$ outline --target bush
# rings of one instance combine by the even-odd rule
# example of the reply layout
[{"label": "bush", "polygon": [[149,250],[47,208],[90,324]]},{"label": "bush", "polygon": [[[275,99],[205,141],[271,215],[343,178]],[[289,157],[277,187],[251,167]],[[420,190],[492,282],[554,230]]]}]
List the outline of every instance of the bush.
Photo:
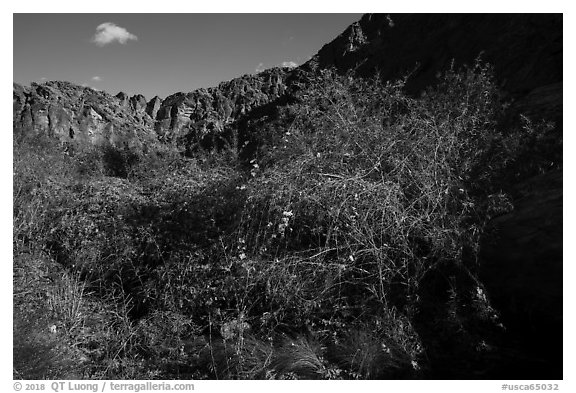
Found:
[{"label": "bush", "polygon": [[474,262],[479,238],[494,190],[489,185],[502,166],[503,136],[497,127],[501,108],[498,92],[489,67],[478,62],[473,68],[460,72],[449,70],[438,85],[430,89],[419,99],[408,97],[403,91],[404,81],[386,84],[337,75],[331,71],[324,72],[316,79],[308,97],[300,106],[297,120],[277,143],[278,153],[271,158],[262,158],[262,174],[248,184],[248,202],[243,235],[250,249],[272,258],[294,251],[315,255],[322,253],[326,258],[367,272],[363,280],[379,301],[384,303],[389,294],[400,291],[407,300],[415,295],[420,279],[433,266],[444,261]]}]

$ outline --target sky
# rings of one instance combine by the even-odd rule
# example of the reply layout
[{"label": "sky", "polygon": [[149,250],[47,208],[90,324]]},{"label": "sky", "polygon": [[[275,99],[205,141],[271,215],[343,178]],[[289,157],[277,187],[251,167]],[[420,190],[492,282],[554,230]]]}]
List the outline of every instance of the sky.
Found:
[{"label": "sky", "polygon": [[148,100],[157,95],[163,98],[177,92],[187,92],[198,88],[215,86],[220,82],[275,66],[303,64],[325,44],[335,38],[351,24],[361,18],[361,14],[13,14],[13,81],[25,85],[31,82],[41,83],[47,80],[63,80],[104,90],[114,95],[121,91],[131,94],[143,94]]}]

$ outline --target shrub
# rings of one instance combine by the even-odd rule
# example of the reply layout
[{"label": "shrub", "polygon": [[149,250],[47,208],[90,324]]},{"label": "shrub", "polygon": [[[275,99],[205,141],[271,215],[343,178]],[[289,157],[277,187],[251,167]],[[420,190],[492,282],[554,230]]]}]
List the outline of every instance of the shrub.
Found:
[{"label": "shrub", "polygon": [[474,261],[486,211],[486,202],[491,190],[485,187],[501,163],[493,152],[499,149],[502,136],[496,127],[499,117],[499,95],[489,67],[480,63],[460,73],[450,69],[437,86],[428,90],[422,98],[410,98],[403,91],[403,81],[387,84],[338,75],[330,71],[323,72],[315,80],[306,100],[301,103],[297,119],[278,141],[278,154],[262,164],[261,174],[248,184],[248,201],[242,235],[251,249],[271,259],[296,251],[308,256],[323,254],[326,260],[337,261],[350,269],[365,272],[362,278],[365,296],[371,293],[378,302],[386,304],[387,299],[410,301],[416,294],[419,281],[430,268],[442,261]]}]

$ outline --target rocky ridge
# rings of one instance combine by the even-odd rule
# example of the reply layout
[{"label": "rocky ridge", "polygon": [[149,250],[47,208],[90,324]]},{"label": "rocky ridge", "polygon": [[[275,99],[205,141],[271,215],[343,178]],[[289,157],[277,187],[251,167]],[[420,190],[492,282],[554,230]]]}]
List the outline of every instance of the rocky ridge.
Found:
[{"label": "rocky ridge", "polygon": [[[407,89],[416,94],[436,81],[438,73],[453,65],[472,64],[479,55],[493,66],[502,88],[513,104],[510,112],[535,114],[539,117],[551,117],[561,128],[562,86],[562,15],[525,15],[515,14],[487,15],[475,14],[451,15],[434,14],[398,15],[367,14],[331,42],[323,46],[313,58],[302,66],[293,70],[286,68],[273,68],[254,75],[246,75],[207,89],[202,88],[188,93],[176,93],[163,100],[156,96],[148,102],[143,95],[130,96],[122,92],[113,97],[105,93],[63,82],[48,82],[27,87],[14,84],[14,127],[17,134],[26,132],[43,133],[65,140],[74,139],[69,136],[73,131],[76,141],[85,140],[93,142],[110,136],[103,129],[122,130],[131,126],[138,135],[151,135],[152,129],[161,141],[178,141],[188,143],[225,134],[231,124],[258,108],[270,103],[292,90],[293,84],[288,81],[301,72],[333,67],[342,72],[353,70],[360,75],[373,75],[377,72],[383,80],[393,80],[409,74]],[[116,135],[130,133],[114,131]]]},{"label": "rocky ridge", "polygon": [[229,127],[234,122],[254,109],[274,101],[284,94],[287,88],[285,79],[289,71],[285,68],[274,68],[262,72],[256,75],[246,75],[227,82],[223,82],[216,87],[205,89],[198,89],[189,93],[176,93],[164,99],[156,112],[154,128],[160,140],[165,141],[177,141],[181,144],[200,143],[210,149],[219,140],[222,144],[231,134]]},{"label": "rocky ridge", "polygon": [[153,121],[147,114],[133,110],[129,105],[127,97],[120,94],[114,97],[105,92],[95,90],[91,88],[78,86],[71,83],[54,81],[41,84],[33,83],[29,88],[14,83],[13,92],[13,115],[14,137],[16,141],[28,137],[43,135],[58,139],[63,143],[82,144],[99,144],[110,143],[113,147],[141,150],[145,144],[155,143],[156,138],[152,131]]},{"label": "rocky ridge", "polygon": [[115,147],[124,147],[141,150],[144,143],[173,142],[186,147],[192,143],[207,142],[209,148],[211,141],[222,136],[230,124],[253,109],[277,99],[286,91],[285,79],[288,69],[273,68],[254,75],[246,75],[207,89],[202,88],[189,93],[176,93],[163,100],[156,96],[149,101],[141,94],[130,96],[122,91],[115,96],[104,92],[66,82],[53,81],[40,84],[33,83],[30,87],[13,84],[13,125],[16,140],[33,135],[44,135],[59,139],[62,143],[93,144],[111,143]]}]

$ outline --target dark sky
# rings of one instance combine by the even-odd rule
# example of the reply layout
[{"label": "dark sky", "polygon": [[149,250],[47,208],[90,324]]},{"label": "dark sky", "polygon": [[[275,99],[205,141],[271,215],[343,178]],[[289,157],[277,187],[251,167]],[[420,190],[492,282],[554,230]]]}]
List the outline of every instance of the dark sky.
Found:
[{"label": "dark sky", "polygon": [[[353,22],[360,19],[361,14],[14,14],[14,81],[23,84],[48,80],[65,80],[105,90],[113,95],[122,90],[130,94],[141,93],[149,99],[156,95],[163,98],[170,94],[181,91],[188,92],[200,87],[210,87],[239,76],[286,63],[302,64]],[[101,26],[100,44],[94,40],[98,26]]]}]

